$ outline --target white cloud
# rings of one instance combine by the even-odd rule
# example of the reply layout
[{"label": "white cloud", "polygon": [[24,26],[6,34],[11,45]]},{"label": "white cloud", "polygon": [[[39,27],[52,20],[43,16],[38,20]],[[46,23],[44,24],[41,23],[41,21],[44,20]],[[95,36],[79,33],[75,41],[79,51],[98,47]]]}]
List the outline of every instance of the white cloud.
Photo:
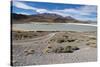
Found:
[{"label": "white cloud", "polygon": [[75,9],[76,8],[68,8],[61,10],[58,9],[50,10],[45,9],[41,8],[36,8],[32,6],[30,6],[26,4],[19,1],[16,2],[16,0],[13,4],[13,6],[18,7],[16,8],[29,9],[35,11],[39,13],[53,13],[61,15],[65,17],[66,16],[71,16],[75,18],[83,20],[82,19],[88,20],[86,19],[90,19],[90,20],[94,18],[86,18],[88,17],[85,18],[81,18],[84,16],[88,16],[93,14],[91,13],[96,13],[97,8],[94,6],[83,6],[79,8]]},{"label": "white cloud", "polygon": [[[97,20],[96,17],[94,18],[91,17],[91,18],[87,16],[97,16],[92,13],[97,13],[97,7],[95,6],[82,6],[82,7],[75,9],[74,8],[72,9],[73,8],[68,9],[58,10],[54,10],[54,12],[59,13],[61,13],[63,15],[68,16],[68,15],[80,20],[92,20],[96,21]],[[84,18],[83,19],[83,17],[84,17]]]},{"label": "white cloud", "polygon": [[85,7],[81,7],[79,10],[81,15],[91,15],[92,13],[96,13],[97,9],[97,7],[95,6],[83,6]]},{"label": "white cloud", "polygon": [[20,12],[16,14],[20,14],[31,15],[31,14],[24,12]]},{"label": "white cloud", "polygon": [[88,13],[96,12],[97,8],[96,6],[83,6],[85,7],[81,7],[80,10],[84,12],[90,12]]},{"label": "white cloud", "polygon": [[77,9],[68,9],[60,10],[56,10],[57,12],[68,13],[76,14],[77,16],[77,14],[80,15],[91,15],[92,13],[96,13],[97,8],[94,6],[84,6],[82,7],[81,7]]},{"label": "white cloud", "polygon": [[13,3],[13,7],[14,6],[18,8],[27,9],[37,9],[35,8],[34,8],[23,3],[16,1],[14,1]]},{"label": "white cloud", "polygon": [[49,12],[47,11],[49,10],[38,8],[36,8],[23,3],[19,1],[14,1],[13,3],[13,7],[14,6],[18,8],[24,9],[28,9],[33,10],[39,13]]},{"label": "white cloud", "polygon": [[43,13],[50,12],[48,10],[44,9],[38,9],[35,11],[39,13]]}]

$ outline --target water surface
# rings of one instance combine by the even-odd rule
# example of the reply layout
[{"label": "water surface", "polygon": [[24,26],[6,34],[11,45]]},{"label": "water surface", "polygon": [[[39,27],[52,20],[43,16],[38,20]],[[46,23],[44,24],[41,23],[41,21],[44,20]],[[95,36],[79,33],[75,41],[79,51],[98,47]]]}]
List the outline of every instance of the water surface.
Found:
[{"label": "water surface", "polygon": [[56,23],[50,24],[46,23],[42,24],[44,23],[32,23],[28,24],[13,24],[13,29],[16,30],[21,30],[34,31],[96,31],[97,29],[97,27],[95,26],[90,25],[86,25],[82,24],[84,25],[80,24],[82,25],[78,24],[72,24],[60,23]]}]

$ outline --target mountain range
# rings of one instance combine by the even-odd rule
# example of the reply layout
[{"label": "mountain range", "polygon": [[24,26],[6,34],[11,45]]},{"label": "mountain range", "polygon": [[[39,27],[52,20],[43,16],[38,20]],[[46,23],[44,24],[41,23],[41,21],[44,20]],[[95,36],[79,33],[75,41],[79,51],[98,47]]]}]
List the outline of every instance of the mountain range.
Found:
[{"label": "mountain range", "polygon": [[89,23],[93,21],[84,21],[78,20],[70,16],[63,17],[63,16],[57,14],[49,13],[45,13],[32,15],[27,15],[21,14],[11,13],[12,23],[23,23],[36,22],[43,22],[56,23]]}]

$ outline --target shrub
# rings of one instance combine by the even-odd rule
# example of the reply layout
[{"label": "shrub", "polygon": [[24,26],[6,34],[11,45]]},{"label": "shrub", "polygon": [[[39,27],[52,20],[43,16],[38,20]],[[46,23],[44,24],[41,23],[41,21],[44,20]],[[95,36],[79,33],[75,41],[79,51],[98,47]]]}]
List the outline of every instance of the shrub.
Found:
[{"label": "shrub", "polygon": [[63,49],[65,48],[62,47],[57,48],[54,52],[57,53],[63,53]]},{"label": "shrub", "polygon": [[66,46],[63,52],[66,53],[73,53],[73,51],[72,46]]},{"label": "shrub", "polygon": [[91,45],[88,43],[86,43],[86,45]]},{"label": "shrub", "polygon": [[73,45],[72,50],[79,50],[81,48],[76,47],[78,46],[74,46]]},{"label": "shrub", "polygon": [[51,52],[51,51],[49,49],[44,52],[49,53]]},{"label": "shrub", "polygon": [[72,46],[66,46],[65,48],[61,47],[58,48],[53,52],[58,53],[73,53],[73,51]]},{"label": "shrub", "polygon": [[52,51],[52,49],[50,48],[46,48],[44,51],[44,53],[51,53]]},{"label": "shrub", "polygon": [[36,53],[35,52],[35,50],[31,49],[29,50],[24,51],[26,56],[32,54]]},{"label": "shrub", "polygon": [[96,38],[94,37],[92,37],[89,39],[96,40]]},{"label": "shrub", "polygon": [[[54,50],[51,51],[51,52],[60,53],[72,53],[77,50],[78,50],[80,49],[76,46],[67,46],[65,47],[59,47]],[[49,52],[50,54],[50,50],[47,50],[48,54]],[[50,48],[51,48],[51,47],[50,46]]]},{"label": "shrub", "polygon": [[52,47],[51,46],[47,47],[51,49]]},{"label": "shrub", "polygon": [[63,39],[59,40],[56,41],[59,43],[67,42]]},{"label": "shrub", "polygon": [[76,40],[74,39],[71,39],[66,41],[70,42],[74,42]]}]

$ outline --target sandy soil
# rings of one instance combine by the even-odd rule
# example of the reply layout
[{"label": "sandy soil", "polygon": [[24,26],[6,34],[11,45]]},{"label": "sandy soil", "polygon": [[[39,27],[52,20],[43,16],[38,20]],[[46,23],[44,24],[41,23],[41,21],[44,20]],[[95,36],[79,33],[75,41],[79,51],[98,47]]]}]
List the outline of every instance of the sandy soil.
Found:
[{"label": "sandy soil", "polygon": [[[51,64],[68,63],[82,62],[86,62],[95,61],[97,60],[97,47],[96,40],[97,42],[96,38],[97,39],[96,33],[95,31],[89,32],[79,32],[69,31],[65,32],[61,31],[63,32],[42,32],[40,35],[40,32],[34,33],[33,31],[31,34],[37,34],[37,36],[34,36],[32,35],[31,39],[30,37],[29,39],[27,35],[27,38],[22,38],[22,34],[20,38],[20,34],[18,39],[13,39],[12,45],[13,49],[12,58],[13,59],[12,62],[14,66],[18,66],[31,65],[36,65]],[[59,52],[61,53],[54,52],[55,50],[56,49],[60,47],[65,48],[66,46],[70,46],[74,47],[75,46],[79,48],[78,50],[74,50],[72,53],[68,52],[70,53]],[[15,38],[15,35],[12,36]],[[13,33],[13,34],[17,34],[15,33],[17,32]],[[20,33],[22,33],[21,31]],[[25,35],[25,32],[24,33]]]}]

